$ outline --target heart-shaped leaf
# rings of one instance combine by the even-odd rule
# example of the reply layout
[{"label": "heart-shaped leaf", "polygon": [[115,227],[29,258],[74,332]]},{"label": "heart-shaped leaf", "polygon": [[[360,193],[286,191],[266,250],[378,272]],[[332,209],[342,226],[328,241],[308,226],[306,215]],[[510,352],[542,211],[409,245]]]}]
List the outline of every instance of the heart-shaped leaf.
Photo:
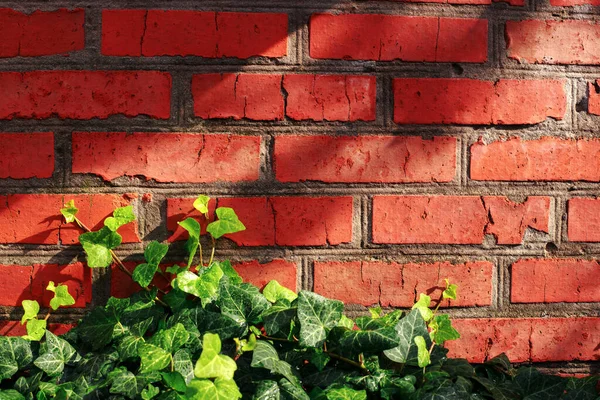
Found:
[{"label": "heart-shaped leaf", "polygon": [[207,226],[207,230],[216,240],[224,235],[230,234],[245,230],[246,228],[243,223],[239,220],[237,215],[233,209],[228,207],[220,207],[216,209],[216,213],[218,220],[211,223]]},{"label": "heart-shaped leaf", "polygon": [[221,341],[218,335],[209,333],[206,333],[203,337],[202,346],[203,344],[203,349],[199,359],[195,366],[194,373],[197,378],[219,378],[227,380],[233,379],[234,373],[237,369],[237,365],[235,361],[229,357],[221,354]]},{"label": "heart-shaped leaf", "polygon": [[118,208],[113,212],[113,216],[105,219],[104,225],[114,232],[119,228],[127,223],[135,221],[136,218],[131,205],[126,206]]}]

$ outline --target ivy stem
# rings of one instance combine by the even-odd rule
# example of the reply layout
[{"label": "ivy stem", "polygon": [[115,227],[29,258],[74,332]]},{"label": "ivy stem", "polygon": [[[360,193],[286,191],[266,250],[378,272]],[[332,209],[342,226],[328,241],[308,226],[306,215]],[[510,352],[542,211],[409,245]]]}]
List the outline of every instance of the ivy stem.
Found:
[{"label": "ivy stem", "polygon": [[214,256],[216,244],[215,239],[211,234],[212,243],[212,247],[211,256],[208,265],[209,267],[212,264]]},{"label": "ivy stem", "polygon": [[[120,269],[123,272],[133,279],[133,275],[124,265],[120,258],[116,254],[113,250],[110,250],[110,253],[113,259]],[[90,228],[89,228],[76,217],[73,217],[75,221],[80,228],[86,232],[92,232]],[[166,307],[169,306],[157,297],[155,297],[155,301]],[[167,293],[164,290],[157,288],[160,293],[165,294]],[[148,291],[152,290],[148,287],[142,289]]]},{"label": "ivy stem", "polygon": [[44,319],[46,321],[48,320],[51,314],[51,312],[49,309]]}]

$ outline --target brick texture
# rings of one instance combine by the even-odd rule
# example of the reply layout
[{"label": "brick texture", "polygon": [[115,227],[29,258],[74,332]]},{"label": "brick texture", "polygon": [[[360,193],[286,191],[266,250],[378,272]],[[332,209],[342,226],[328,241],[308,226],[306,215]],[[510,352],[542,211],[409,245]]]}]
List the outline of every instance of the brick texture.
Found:
[{"label": "brick texture", "polygon": [[568,240],[575,242],[600,242],[600,232],[597,227],[600,227],[600,199],[590,198],[573,198],[568,201],[568,214],[567,218],[568,224]]},{"label": "brick texture", "polygon": [[[17,179],[38,178],[51,178],[54,171],[55,164],[54,141],[54,137],[53,133],[47,132],[45,133],[0,133],[0,178],[4,179],[9,178]],[[27,148],[27,152],[22,151]]]}]

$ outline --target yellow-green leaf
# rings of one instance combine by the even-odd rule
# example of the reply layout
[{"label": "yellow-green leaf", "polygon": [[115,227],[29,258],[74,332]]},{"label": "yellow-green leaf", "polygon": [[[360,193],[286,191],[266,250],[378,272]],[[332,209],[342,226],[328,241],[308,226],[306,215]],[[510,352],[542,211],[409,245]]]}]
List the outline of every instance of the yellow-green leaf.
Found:
[{"label": "yellow-green leaf", "polygon": [[40,308],[40,307],[38,302],[34,300],[23,300],[22,302],[22,306],[24,310],[24,314],[21,320],[21,324],[23,324],[27,321],[36,318],[39,312]]},{"label": "yellow-green leaf", "polygon": [[65,204],[63,208],[59,209],[64,218],[67,223],[71,223],[75,221],[77,212],[79,211],[77,207],[75,207],[74,200],[70,200],[67,204]]},{"label": "yellow-green leaf", "polygon": [[424,368],[430,364],[430,357],[429,352],[427,348],[426,342],[423,336],[416,336],[414,339],[415,344],[417,345],[418,353],[418,363],[419,367]]},{"label": "yellow-green leaf", "polygon": [[210,197],[205,195],[200,195],[193,203],[193,207],[208,218],[208,204],[210,200]]},{"label": "yellow-green leaf", "polygon": [[431,297],[426,295],[422,293],[420,295],[419,301],[413,305],[412,309],[418,309],[421,314],[421,315],[426,322],[430,320],[433,316],[433,311],[429,308],[431,301]]},{"label": "yellow-green leaf", "polygon": [[194,373],[197,378],[219,378],[227,380],[233,379],[234,373],[237,369],[237,365],[235,361],[229,357],[220,354],[221,348],[221,341],[218,334],[206,333],[203,337],[203,349],[199,359],[195,366]]}]

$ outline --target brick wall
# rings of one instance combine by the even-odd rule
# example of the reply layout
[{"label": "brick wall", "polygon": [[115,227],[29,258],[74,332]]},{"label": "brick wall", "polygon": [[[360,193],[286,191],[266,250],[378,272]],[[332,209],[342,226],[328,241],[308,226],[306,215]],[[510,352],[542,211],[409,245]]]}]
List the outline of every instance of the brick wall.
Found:
[{"label": "brick wall", "polygon": [[75,198],[83,222],[95,227],[118,205],[133,204],[140,220],[121,229],[125,243],[119,251],[132,269],[144,242],[155,239],[173,242],[172,260],[183,254],[184,233],[175,223],[191,214],[194,195],[205,193],[219,199],[210,205],[233,206],[249,229],[219,243],[218,257],[231,258],[244,278],[261,285],[274,278],[295,289],[308,289],[346,301],[351,312],[360,313],[366,306],[409,307],[419,292],[437,293],[446,276],[459,285],[460,297],[449,308],[464,338],[450,345],[452,354],[480,362],[504,351],[517,362],[533,361],[562,372],[585,373],[597,370],[600,357],[600,187],[600,13],[598,0],[531,0],[365,1],[353,3],[329,0],[293,1],[84,1],[0,2],[0,213],[0,333],[21,334],[19,302],[32,297],[48,302],[43,289],[48,280],[67,283],[76,297],[76,305],[52,316],[53,329],[62,333],[88,307],[104,303],[109,295],[126,296],[136,288],[118,269],[89,271],[83,264],[75,227],[65,225],[57,213],[64,201]]}]

